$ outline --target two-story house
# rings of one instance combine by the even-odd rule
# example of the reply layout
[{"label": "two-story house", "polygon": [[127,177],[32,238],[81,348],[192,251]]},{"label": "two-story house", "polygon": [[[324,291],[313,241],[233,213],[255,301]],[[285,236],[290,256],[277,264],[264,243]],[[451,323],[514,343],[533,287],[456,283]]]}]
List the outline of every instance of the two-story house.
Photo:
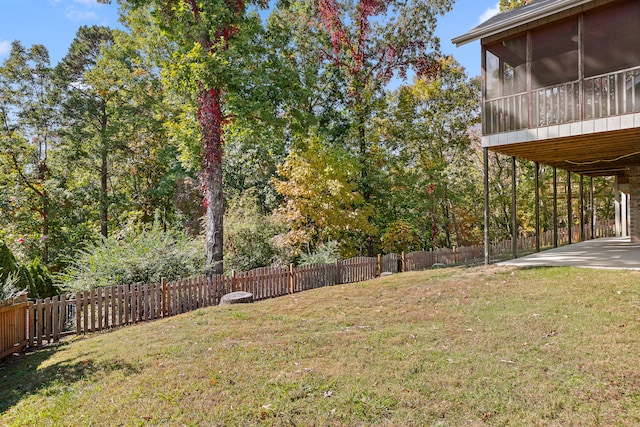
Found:
[{"label": "two-story house", "polygon": [[[629,233],[632,242],[640,242],[640,0],[537,0],[529,5],[497,15],[465,34],[452,40],[458,46],[479,39],[482,47],[483,112],[482,145],[485,151],[485,203],[489,200],[486,174],[488,150],[550,166],[578,174],[582,177],[615,176],[620,189],[625,192],[623,202],[629,200]],[[626,224],[626,208],[616,214]],[[485,231],[485,247],[489,236]],[[485,217],[485,230],[489,225]]]}]

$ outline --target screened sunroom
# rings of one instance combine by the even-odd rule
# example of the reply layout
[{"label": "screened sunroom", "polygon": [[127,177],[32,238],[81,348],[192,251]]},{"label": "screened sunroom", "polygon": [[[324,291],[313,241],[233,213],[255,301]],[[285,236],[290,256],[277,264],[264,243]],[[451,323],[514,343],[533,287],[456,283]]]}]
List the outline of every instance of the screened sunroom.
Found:
[{"label": "screened sunroom", "polygon": [[585,177],[616,176],[616,198],[621,190],[629,206],[629,235],[632,242],[640,242],[640,0],[533,0],[530,4],[498,15],[452,41],[458,45],[481,40],[482,82],[482,145],[485,151],[485,204],[489,203],[486,160],[489,150],[513,157],[529,161],[557,168]]},{"label": "screened sunroom", "polygon": [[489,40],[483,46],[484,77],[485,85],[483,134],[488,135],[619,115],[640,112],[640,4],[637,0],[629,0],[589,10],[503,39]]}]

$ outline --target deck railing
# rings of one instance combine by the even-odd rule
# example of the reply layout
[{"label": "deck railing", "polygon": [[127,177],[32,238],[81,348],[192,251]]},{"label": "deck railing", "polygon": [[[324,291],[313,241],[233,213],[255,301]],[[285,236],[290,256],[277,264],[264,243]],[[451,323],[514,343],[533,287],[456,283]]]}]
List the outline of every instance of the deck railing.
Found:
[{"label": "deck railing", "polygon": [[585,108],[585,118],[588,119],[600,118],[622,114],[634,113],[640,111],[640,78],[640,67],[635,67],[630,69],[608,74],[592,77],[584,80]]},{"label": "deck railing", "polygon": [[[531,91],[531,101],[527,92],[484,101],[484,135],[488,135],[531,128],[535,128],[626,114],[640,112],[640,66],[610,73],[537,89]],[[529,118],[529,106],[531,110],[531,118]]]}]

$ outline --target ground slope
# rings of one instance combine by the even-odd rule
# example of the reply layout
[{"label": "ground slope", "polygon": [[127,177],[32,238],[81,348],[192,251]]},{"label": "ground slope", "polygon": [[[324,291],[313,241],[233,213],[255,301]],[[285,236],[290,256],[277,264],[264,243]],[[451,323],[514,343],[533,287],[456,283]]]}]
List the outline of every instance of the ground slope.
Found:
[{"label": "ground slope", "polygon": [[285,425],[316,426],[533,425],[640,425],[640,273],[562,268],[523,269],[490,267],[445,269],[408,273],[357,284],[334,286],[243,306],[214,307],[146,324],[69,340],[61,344],[0,363],[0,425],[187,425],[210,426]]}]

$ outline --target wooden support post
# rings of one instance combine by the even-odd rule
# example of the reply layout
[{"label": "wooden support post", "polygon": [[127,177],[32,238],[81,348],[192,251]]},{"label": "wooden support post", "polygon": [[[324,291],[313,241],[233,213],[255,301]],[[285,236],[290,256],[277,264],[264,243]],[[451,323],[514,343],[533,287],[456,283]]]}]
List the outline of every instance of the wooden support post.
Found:
[{"label": "wooden support post", "polygon": [[567,170],[567,215],[568,219],[567,223],[568,237],[568,244],[572,244],[573,215],[572,204],[572,191],[571,172]]},{"label": "wooden support post", "polygon": [[237,290],[237,274],[236,270],[232,270],[232,275],[231,290],[229,291],[234,292]]},{"label": "wooden support post", "polygon": [[579,196],[580,214],[579,218],[580,222],[580,241],[585,241],[585,211],[584,188],[584,176],[580,174],[579,187]]},{"label": "wooden support post", "polygon": [[585,116],[585,106],[584,73],[584,65],[585,61],[584,54],[584,14],[578,14],[578,44],[577,48],[578,54],[578,71],[579,109],[579,120],[584,122]]},{"label": "wooden support post", "polygon": [[292,294],[295,292],[295,274],[294,265],[290,263],[289,268],[289,293]]},{"label": "wooden support post", "polygon": [[488,148],[484,146],[483,151],[484,177],[484,247],[484,261],[485,265],[489,265],[489,198],[489,173],[488,169],[489,165]]},{"label": "wooden support post", "polygon": [[75,299],[76,319],[76,334],[78,335],[82,332],[82,327],[81,322],[82,318],[81,313],[82,315],[81,293],[77,291]]},{"label": "wooden support post", "polygon": [[553,167],[553,244],[554,248],[558,248],[558,213],[557,192],[557,171],[556,167]]},{"label": "wooden support post", "polygon": [[517,196],[516,189],[517,191],[516,168],[516,159],[513,155],[511,159],[512,173],[512,236],[512,254],[513,258],[518,258],[518,221],[517,200]]},{"label": "wooden support post", "polygon": [[167,289],[167,285],[166,278],[162,276],[161,281],[161,307],[162,317],[164,317],[168,316],[168,308],[167,310],[168,305],[167,304],[168,300]]},{"label": "wooden support post", "polygon": [[377,256],[377,275],[378,277],[381,276],[382,272],[382,267],[383,269],[382,262],[382,256],[383,255],[379,254]]},{"label": "wooden support post", "polygon": [[535,251],[538,252],[540,251],[540,200],[539,177],[539,162],[534,162],[535,170],[534,176],[535,198]]},{"label": "wooden support post", "polygon": [[526,83],[528,104],[527,113],[527,129],[533,129],[538,126],[533,121],[533,113],[532,90],[533,83],[532,78],[532,64],[533,60],[532,37],[532,32],[528,31],[526,35]]},{"label": "wooden support post", "polygon": [[406,272],[406,255],[404,251],[402,251],[401,256],[401,272]]}]

